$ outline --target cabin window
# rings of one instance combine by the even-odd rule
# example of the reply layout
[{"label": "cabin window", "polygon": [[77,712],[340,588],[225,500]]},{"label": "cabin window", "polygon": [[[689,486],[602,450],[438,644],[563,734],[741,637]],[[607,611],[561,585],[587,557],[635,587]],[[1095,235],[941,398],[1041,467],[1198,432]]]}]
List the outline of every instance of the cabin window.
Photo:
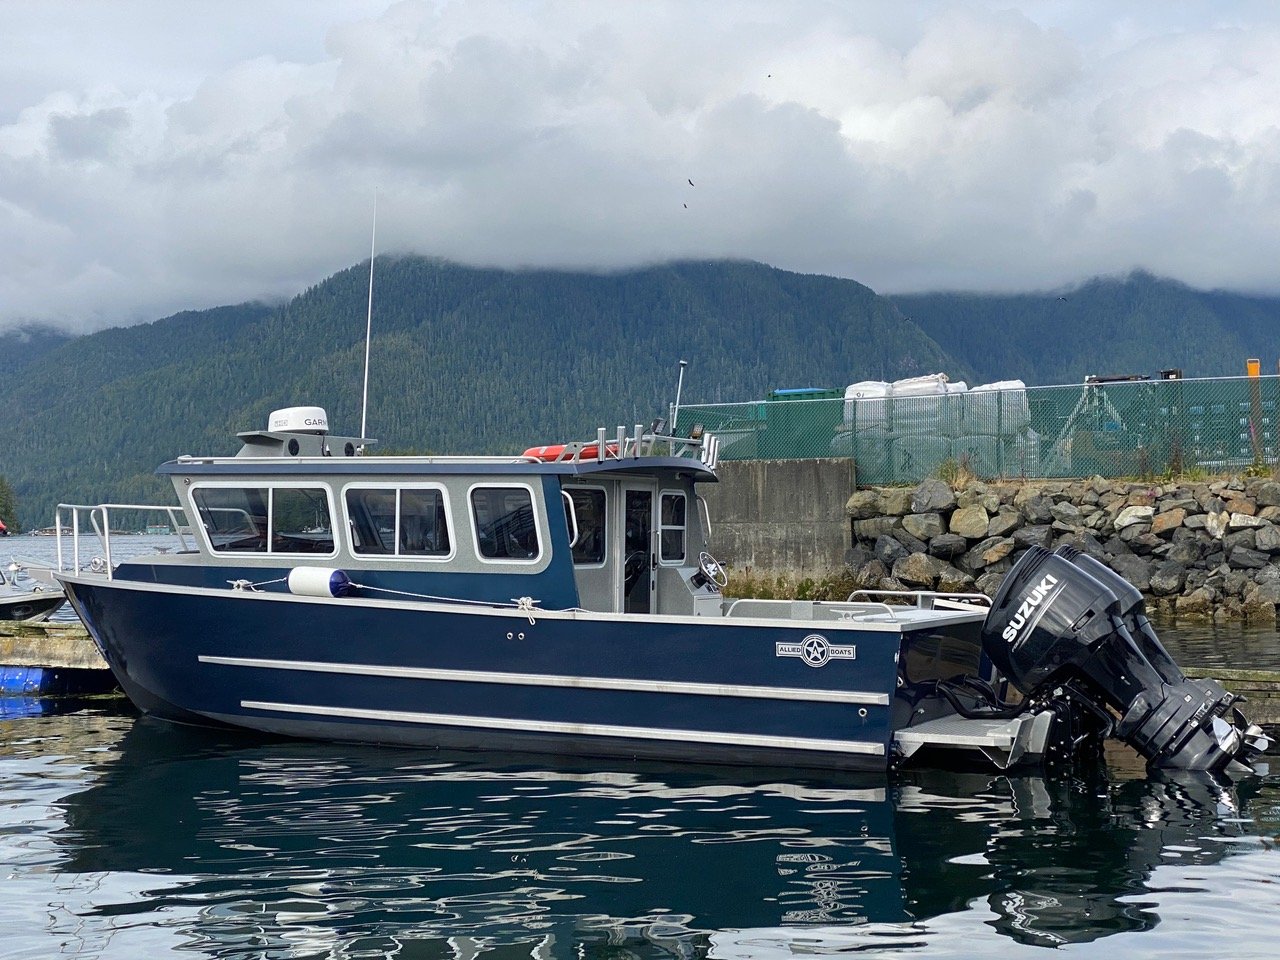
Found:
[{"label": "cabin window", "polygon": [[192,492],[193,501],[213,551],[297,554],[333,554],[334,544],[327,490],[322,487],[233,487],[212,486],[195,488]]},{"label": "cabin window", "polygon": [[265,552],[267,548],[269,490],[257,488],[199,488],[192,491],[194,503],[213,550],[233,552]]},{"label": "cabin window", "polygon": [[685,547],[687,523],[687,498],[685,494],[668,492],[661,495],[660,538],[661,561],[670,562],[682,562],[686,555]]},{"label": "cabin window", "polygon": [[606,513],[605,508],[606,498],[604,489],[595,488],[565,488],[572,501],[577,524],[578,538],[572,549],[574,565],[590,565],[601,564],[605,561]]},{"label": "cabin window", "polygon": [[536,524],[531,491],[523,487],[475,487],[470,494],[477,548],[482,558],[500,560],[535,560],[541,552]]},{"label": "cabin window", "polygon": [[345,493],[345,501],[352,537],[352,551],[361,555],[447,557],[452,551],[445,496],[440,488],[403,487],[399,488],[348,488]]}]

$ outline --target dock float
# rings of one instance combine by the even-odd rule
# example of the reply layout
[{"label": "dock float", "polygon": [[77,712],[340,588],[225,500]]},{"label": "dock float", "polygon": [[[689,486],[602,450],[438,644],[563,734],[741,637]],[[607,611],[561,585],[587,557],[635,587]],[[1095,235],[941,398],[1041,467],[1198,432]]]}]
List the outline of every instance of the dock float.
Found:
[{"label": "dock float", "polygon": [[[1280,725],[1280,670],[1268,670],[1215,668],[1211,671],[1203,671],[1232,692],[1246,699],[1248,715],[1253,722],[1265,725]],[[1187,676],[1200,676],[1196,668],[1188,668]]]},{"label": "dock float", "polygon": [[20,621],[0,621],[0,697],[47,697],[78,696],[109,692],[118,688],[114,678],[83,626],[78,623],[31,623]]}]

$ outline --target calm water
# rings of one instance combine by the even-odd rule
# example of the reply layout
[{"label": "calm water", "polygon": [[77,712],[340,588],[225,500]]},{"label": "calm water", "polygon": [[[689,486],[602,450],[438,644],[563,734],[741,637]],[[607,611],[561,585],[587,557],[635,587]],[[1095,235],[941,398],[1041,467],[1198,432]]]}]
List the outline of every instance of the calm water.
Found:
[{"label": "calm water", "polygon": [[932,771],[886,779],[772,770],[571,762],[499,755],[454,754],[226,737],[98,709],[0,721],[0,920],[2,956],[325,958],[385,957],[762,957],[859,952],[951,957],[1037,955],[1047,946],[1089,951],[1097,940],[1122,957],[1275,957],[1274,918],[1280,911],[1280,777],[1265,777],[1226,787],[1195,779],[1151,779],[1118,753],[1104,777],[1055,781]]},{"label": "calm water", "polygon": [[[913,955],[934,957],[1045,956],[1044,949],[1127,958],[1275,957],[1280,898],[1280,772],[1228,785],[1191,777],[1148,777],[1130,754],[1114,750],[1104,771],[1058,780],[931,771],[885,777],[386,749],[268,740],[184,729],[136,717],[120,703],[25,717],[12,699],[0,711],[0,957],[471,958],[793,957],[797,954]],[[1226,630],[1186,636],[1190,649],[1254,662],[1275,635]],[[1237,653],[1243,636],[1257,648]]]}]

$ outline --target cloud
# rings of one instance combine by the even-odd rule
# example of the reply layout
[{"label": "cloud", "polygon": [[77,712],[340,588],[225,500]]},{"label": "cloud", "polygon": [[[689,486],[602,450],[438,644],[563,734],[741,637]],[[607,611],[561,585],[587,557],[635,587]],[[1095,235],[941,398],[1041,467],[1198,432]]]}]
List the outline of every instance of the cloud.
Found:
[{"label": "cloud", "polygon": [[[1141,266],[1198,285],[1275,291],[1270,251],[1280,240],[1280,15],[1259,4],[1112,5],[1105,19],[1092,4],[734,2],[597,4],[488,2],[136,4],[117,26],[105,1],[86,0],[18,19],[13,29],[44,57],[0,69],[0,241],[9,252],[0,268],[0,328],[38,319],[81,330],[255,297],[287,296],[366,255],[373,191],[379,192],[379,246],[489,265],[615,269],[673,257],[750,257],[791,269],[851,277],[882,291],[1045,288]],[[62,31],[102,40],[69,56],[51,40]]]}]

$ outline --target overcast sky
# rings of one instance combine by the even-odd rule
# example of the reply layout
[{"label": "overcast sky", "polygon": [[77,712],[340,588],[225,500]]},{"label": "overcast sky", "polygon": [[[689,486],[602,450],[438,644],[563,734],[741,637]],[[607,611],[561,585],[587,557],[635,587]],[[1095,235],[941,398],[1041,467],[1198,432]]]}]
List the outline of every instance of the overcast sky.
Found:
[{"label": "overcast sky", "polygon": [[799,271],[854,278],[879,291],[1045,289],[1140,267],[1202,287],[1280,292],[1280,5],[1269,2],[816,2],[429,2],[425,0],[0,0],[0,329],[36,319],[85,330],[254,298],[287,296],[368,256],[375,186],[379,251],[414,251],[476,264],[615,269],[675,258],[744,257]]}]

